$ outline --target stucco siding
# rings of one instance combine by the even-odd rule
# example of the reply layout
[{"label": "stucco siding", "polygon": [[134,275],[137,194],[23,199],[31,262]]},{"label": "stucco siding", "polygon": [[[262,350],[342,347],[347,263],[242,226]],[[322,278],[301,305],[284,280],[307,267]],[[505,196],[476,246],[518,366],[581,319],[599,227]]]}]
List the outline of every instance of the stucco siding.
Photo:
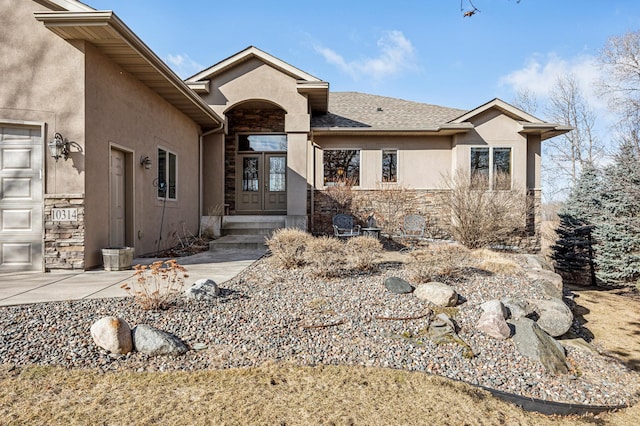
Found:
[{"label": "stucco siding", "polygon": [[[71,44],[61,39],[34,19],[34,12],[48,10],[43,6],[31,0],[0,0],[0,71],[0,121],[5,120],[40,122],[46,125],[45,143],[53,138],[54,132],[59,132],[65,137],[83,147],[84,135],[84,44],[79,42]],[[84,193],[84,158],[78,149],[73,149],[68,161],[61,160],[57,162],[45,152],[45,192],[49,194],[60,193]]]},{"label": "stucco siding", "polygon": [[[397,150],[398,160],[398,185],[414,189],[435,189],[442,188],[443,177],[450,171],[452,158],[451,143],[451,137],[407,136],[365,136],[351,137],[329,136],[317,136],[313,141],[323,149],[360,149],[360,189],[374,189],[379,188],[382,175],[382,151],[388,149]],[[316,171],[315,182],[317,188],[323,188],[323,164],[322,151],[318,151],[316,155]]]},{"label": "stucco siding", "polygon": [[[86,83],[87,93],[86,118],[87,198],[86,202],[87,238],[87,266],[99,264],[100,249],[109,246],[109,156],[112,148],[121,150],[127,154],[127,164],[130,169],[128,184],[133,190],[134,198],[127,234],[127,244],[135,247],[137,255],[155,251],[161,238],[160,248],[166,248],[177,242],[176,235],[184,236],[185,229],[195,234],[199,224],[199,126],[159,96],[104,56],[88,43],[86,51]],[[165,202],[157,197],[157,151],[159,147],[177,154],[177,199]],[[140,157],[148,156],[153,164],[147,169],[140,165]]]}]

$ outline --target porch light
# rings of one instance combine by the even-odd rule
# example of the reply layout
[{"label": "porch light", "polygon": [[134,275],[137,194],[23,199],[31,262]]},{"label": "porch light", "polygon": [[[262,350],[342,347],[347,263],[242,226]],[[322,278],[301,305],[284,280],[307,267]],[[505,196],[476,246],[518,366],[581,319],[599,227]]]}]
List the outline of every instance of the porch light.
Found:
[{"label": "porch light", "polygon": [[143,165],[145,169],[151,169],[152,162],[149,156],[141,156],[140,160],[140,164],[142,167]]},{"label": "porch light", "polygon": [[70,144],[67,138],[63,138],[63,137],[60,133],[56,132],[54,135],[54,139],[47,144],[51,155],[57,162],[59,158],[63,157],[65,161],[67,160],[70,152]]}]

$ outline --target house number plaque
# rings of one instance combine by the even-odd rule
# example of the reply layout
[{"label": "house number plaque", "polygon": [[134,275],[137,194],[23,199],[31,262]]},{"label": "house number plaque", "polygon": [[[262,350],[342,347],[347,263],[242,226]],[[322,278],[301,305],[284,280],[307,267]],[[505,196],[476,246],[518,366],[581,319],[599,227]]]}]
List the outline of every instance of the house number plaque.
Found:
[{"label": "house number plaque", "polygon": [[68,222],[77,221],[78,212],[77,214],[77,208],[53,208],[51,211],[52,220],[56,222]]}]

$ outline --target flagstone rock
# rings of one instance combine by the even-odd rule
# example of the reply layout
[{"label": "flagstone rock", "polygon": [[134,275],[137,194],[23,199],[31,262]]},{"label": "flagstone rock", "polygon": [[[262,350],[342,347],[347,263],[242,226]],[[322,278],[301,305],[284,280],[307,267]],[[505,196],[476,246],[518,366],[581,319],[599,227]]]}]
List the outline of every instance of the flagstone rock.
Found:
[{"label": "flagstone rock", "polygon": [[569,370],[566,361],[565,351],[561,344],[550,336],[533,320],[526,318],[520,318],[506,321],[514,327],[514,334],[512,338],[518,351],[523,355],[539,362],[544,366],[547,371],[553,374],[566,374]]}]

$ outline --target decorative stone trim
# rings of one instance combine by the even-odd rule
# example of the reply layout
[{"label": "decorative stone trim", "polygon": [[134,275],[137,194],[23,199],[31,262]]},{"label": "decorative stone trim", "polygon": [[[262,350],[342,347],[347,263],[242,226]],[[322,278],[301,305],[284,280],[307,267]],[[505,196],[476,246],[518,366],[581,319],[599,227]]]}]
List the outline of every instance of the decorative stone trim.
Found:
[{"label": "decorative stone trim", "polygon": [[[85,222],[84,218],[85,200],[84,194],[45,194],[44,199],[44,254],[45,270],[85,270]],[[71,221],[53,221],[52,212],[53,208],[60,209],[70,208],[77,209],[77,217]]]}]

